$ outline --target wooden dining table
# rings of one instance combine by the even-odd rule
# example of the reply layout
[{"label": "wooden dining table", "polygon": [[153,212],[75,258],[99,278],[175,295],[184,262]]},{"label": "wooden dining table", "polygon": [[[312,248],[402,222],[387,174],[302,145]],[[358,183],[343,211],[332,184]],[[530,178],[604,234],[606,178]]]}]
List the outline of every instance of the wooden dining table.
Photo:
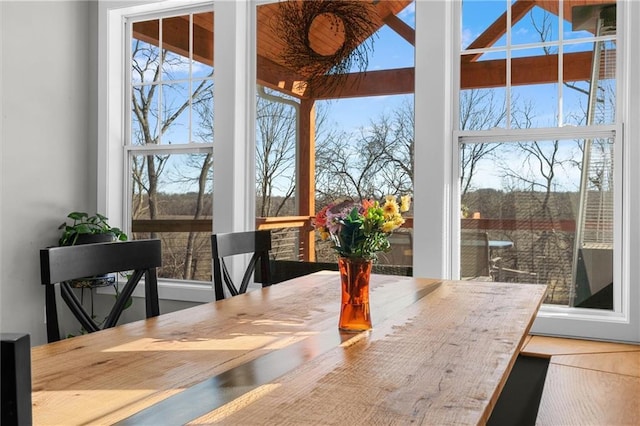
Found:
[{"label": "wooden dining table", "polygon": [[547,290],[544,285],[443,280],[381,275],[371,276],[371,311],[373,330],[351,334],[337,330],[340,304],[340,275],[336,272],[322,271],[221,301],[204,304],[117,327],[32,348],[32,386],[33,421],[34,425],[108,424],[165,425],[191,424],[348,425],[391,424],[482,424],[487,421]]}]

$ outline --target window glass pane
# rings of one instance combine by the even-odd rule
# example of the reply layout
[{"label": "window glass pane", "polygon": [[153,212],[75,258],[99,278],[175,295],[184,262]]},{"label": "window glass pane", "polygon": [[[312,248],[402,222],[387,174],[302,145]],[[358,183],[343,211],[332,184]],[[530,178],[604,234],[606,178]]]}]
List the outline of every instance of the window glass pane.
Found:
[{"label": "window glass pane", "polygon": [[213,143],[213,121],[214,117],[213,84],[211,80],[206,80],[192,80],[192,86],[193,90],[192,97],[192,112],[191,123],[192,127],[191,142]]},{"label": "window glass pane", "polygon": [[193,29],[193,49],[192,74],[194,78],[212,77],[213,73],[213,13],[207,12],[203,13],[194,14],[192,19]]},{"label": "window glass pane", "polygon": [[165,278],[211,281],[211,270],[210,231],[212,216],[212,154],[188,154],[152,155],[131,154],[132,191],[131,195],[132,217],[132,227],[135,239],[148,238],[158,238],[162,240],[163,263],[159,276]]},{"label": "window glass pane", "polygon": [[609,139],[577,139],[518,142],[461,144],[461,223],[460,270],[461,278],[528,283],[545,283],[549,288],[545,303],[568,306],[613,309],[613,141]]},{"label": "window glass pane", "polygon": [[132,27],[133,31],[132,58],[131,75],[132,83],[146,83],[153,82],[155,77],[153,70],[159,68],[160,54],[157,41],[159,36],[159,20],[152,20],[150,21],[140,22],[134,23]]},{"label": "window glass pane", "polygon": [[162,28],[162,39],[163,55],[162,62],[162,80],[167,81],[188,78],[190,74],[190,59],[191,55],[190,46],[190,15],[167,18],[161,20]]},{"label": "window glass pane", "polygon": [[190,99],[189,82],[184,83],[166,84],[161,85],[162,95],[162,144],[188,143],[190,139],[189,133],[190,129]]},{"label": "window glass pane", "polygon": [[506,13],[507,7],[507,1],[503,0],[494,1],[480,0],[464,0],[462,4],[462,32],[461,37],[462,49],[495,47],[506,46],[506,28],[497,26],[490,29],[496,20]]},{"label": "window glass pane", "polygon": [[131,138],[130,145],[137,145],[157,144],[159,132],[158,110],[158,98],[159,86],[155,85],[142,85],[132,87]]},{"label": "window glass pane", "polygon": [[565,124],[581,126],[586,124],[586,119],[589,102],[589,96],[591,72],[591,61],[593,49],[593,43],[565,44],[563,68],[563,75],[565,83],[563,87],[563,115]]},{"label": "window glass pane", "polygon": [[504,128],[506,124],[506,100],[505,96],[506,92],[504,88],[496,88],[494,89],[476,89],[464,90],[460,92],[460,130],[486,130],[494,128]]},{"label": "window glass pane", "polygon": [[558,42],[558,18],[557,14],[558,6],[558,1],[545,1],[543,6],[536,6],[529,8],[526,2],[517,3],[512,4],[512,26],[511,41],[512,45],[539,43],[544,42]]}]

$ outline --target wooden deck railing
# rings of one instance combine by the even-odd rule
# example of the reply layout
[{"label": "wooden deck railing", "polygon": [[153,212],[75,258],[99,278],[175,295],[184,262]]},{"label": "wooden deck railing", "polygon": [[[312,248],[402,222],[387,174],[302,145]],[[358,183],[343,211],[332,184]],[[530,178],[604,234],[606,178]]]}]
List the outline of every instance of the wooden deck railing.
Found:
[{"label": "wooden deck railing", "polygon": [[[526,230],[530,229],[539,230],[553,230],[567,232],[575,232],[575,220],[530,220],[514,219],[461,219],[461,228],[479,230]],[[137,219],[132,221],[132,232],[212,232],[212,219]],[[302,232],[312,231],[311,216],[286,216],[284,217],[262,217],[256,218],[256,229],[300,228]],[[413,228],[414,217],[410,217],[405,220],[404,228]]]}]

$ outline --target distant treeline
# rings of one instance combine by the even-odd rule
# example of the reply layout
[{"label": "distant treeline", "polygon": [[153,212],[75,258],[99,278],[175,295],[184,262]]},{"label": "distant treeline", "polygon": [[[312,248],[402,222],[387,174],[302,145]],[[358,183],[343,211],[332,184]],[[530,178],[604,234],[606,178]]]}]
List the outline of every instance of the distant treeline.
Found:
[{"label": "distant treeline", "polygon": [[[575,219],[579,197],[578,192],[556,192],[548,194],[542,192],[522,191],[513,191],[509,192],[493,189],[480,189],[466,194],[462,201],[463,207],[471,216],[474,212],[479,212],[482,218],[514,219],[531,216],[540,213],[541,209],[545,209],[556,219]],[[163,216],[190,216],[195,209],[197,201],[197,193],[192,192],[183,194],[165,193],[157,194],[160,207],[160,211]],[[285,206],[281,213],[282,216],[295,215],[295,199],[290,199],[285,202]],[[282,203],[282,197],[272,197],[270,201],[273,205]],[[262,199],[256,199],[256,208],[259,212]],[[211,216],[211,206],[207,204],[205,211],[209,212],[206,216]],[[205,197],[205,202],[209,203],[210,197]]]}]

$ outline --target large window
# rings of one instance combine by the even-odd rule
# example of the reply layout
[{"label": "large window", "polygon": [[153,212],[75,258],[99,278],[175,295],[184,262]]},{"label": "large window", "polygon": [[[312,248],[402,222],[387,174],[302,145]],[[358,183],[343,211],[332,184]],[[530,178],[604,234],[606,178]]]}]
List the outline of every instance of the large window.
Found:
[{"label": "large window", "polygon": [[213,96],[214,73],[213,62],[213,11],[184,11],[175,16],[130,19],[128,23],[130,52],[127,63],[129,106],[127,115],[128,130],[125,136],[126,179],[127,195],[125,202],[134,238],[158,238],[162,239],[163,265],[159,273],[161,278],[206,281],[211,281],[210,233],[212,217],[212,176],[214,127],[213,122],[214,107]]},{"label": "large window", "polygon": [[617,112],[619,87],[617,70],[622,58],[618,54],[616,3],[559,1],[537,3],[520,1],[465,1],[461,5],[462,20],[457,145],[460,220],[457,270],[461,278],[545,284],[549,287],[545,304],[573,308],[574,313],[596,315],[623,311],[620,253],[621,243],[621,153],[620,121]]}]

